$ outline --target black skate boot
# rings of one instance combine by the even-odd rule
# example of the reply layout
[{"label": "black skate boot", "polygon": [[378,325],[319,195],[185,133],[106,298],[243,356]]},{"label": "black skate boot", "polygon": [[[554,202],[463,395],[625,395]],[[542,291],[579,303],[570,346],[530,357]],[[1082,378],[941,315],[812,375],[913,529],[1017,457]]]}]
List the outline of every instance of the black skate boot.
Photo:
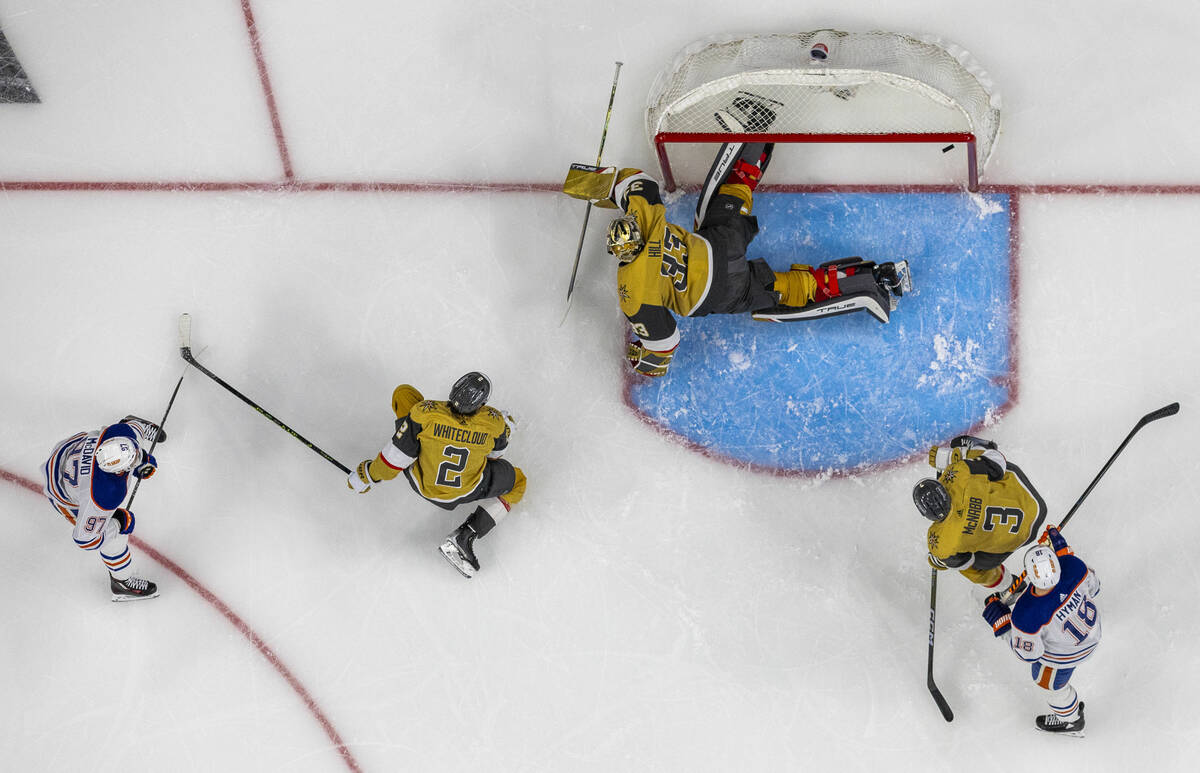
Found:
[{"label": "black skate boot", "polygon": [[1081,700],[1078,709],[1078,718],[1072,721],[1065,720],[1055,714],[1039,715],[1036,720],[1036,726],[1040,730],[1050,733],[1075,737],[1084,737],[1085,720],[1084,715],[1084,704]]},{"label": "black skate boot", "polygon": [[140,600],[158,597],[158,591],[155,583],[138,577],[131,577],[123,581],[110,574],[110,589],[112,593],[112,601],[117,602]]},{"label": "black skate boot", "polygon": [[908,268],[907,260],[897,262],[887,262],[876,265],[873,270],[877,282],[886,290],[896,297],[902,297],[904,293],[912,290],[911,277]]},{"label": "black skate boot", "polygon": [[440,550],[447,560],[452,565],[465,577],[470,578],[479,570],[480,566],[473,549],[473,544],[479,535],[469,524],[465,523],[448,536],[440,546]]}]

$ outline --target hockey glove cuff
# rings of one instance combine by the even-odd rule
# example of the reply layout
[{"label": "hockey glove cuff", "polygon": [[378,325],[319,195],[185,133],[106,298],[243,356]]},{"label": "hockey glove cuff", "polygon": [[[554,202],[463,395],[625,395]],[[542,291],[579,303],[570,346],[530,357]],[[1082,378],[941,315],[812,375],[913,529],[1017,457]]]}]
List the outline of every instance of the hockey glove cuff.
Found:
[{"label": "hockey glove cuff", "polygon": [[661,377],[666,373],[675,350],[674,348],[665,352],[657,352],[645,349],[639,342],[634,341],[629,343],[627,351],[627,359],[634,370],[648,377]]},{"label": "hockey glove cuff", "polygon": [[1073,551],[1065,540],[1056,526],[1050,525],[1045,530],[1039,540],[1041,544],[1049,544],[1058,556],[1073,555]]},{"label": "hockey glove cuff", "polygon": [[133,470],[133,475],[139,479],[143,480],[152,476],[157,471],[157,463],[155,458],[149,453],[144,453],[144,458],[141,464],[136,466]]},{"label": "hockey glove cuff", "polygon": [[368,468],[372,460],[368,459],[360,463],[355,470],[351,472],[347,479],[348,487],[355,492],[360,494],[368,492],[371,488],[373,484],[378,482],[371,477]]},{"label": "hockey glove cuff", "polygon": [[995,637],[999,638],[1007,634],[1011,628],[1011,608],[1002,602],[999,594],[992,594],[986,598],[986,605],[981,616],[991,625]]},{"label": "hockey glove cuff", "polygon": [[124,535],[132,534],[135,522],[134,515],[131,511],[124,508],[119,508],[114,511],[112,518],[119,524],[119,532]]}]

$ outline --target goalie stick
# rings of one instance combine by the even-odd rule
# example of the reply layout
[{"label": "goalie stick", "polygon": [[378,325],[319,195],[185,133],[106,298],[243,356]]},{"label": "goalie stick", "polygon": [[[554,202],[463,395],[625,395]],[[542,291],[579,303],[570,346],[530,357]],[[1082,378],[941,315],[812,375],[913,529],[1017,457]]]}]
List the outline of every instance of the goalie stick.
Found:
[{"label": "goalie stick", "polygon": [[189,314],[185,313],[180,316],[179,324],[180,334],[180,352],[183,359],[189,364],[210,378],[313,451],[348,475],[351,470],[317,446],[308,440],[198,362],[191,353],[191,319]]},{"label": "goalie stick", "polygon": [[[582,225],[575,258],[567,292],[567,306],[563,316],[564,323],[570,309],[572,297],[584,243],[592,206],[591,202],[586,202],[585,207],[585,215]],[[608,128],[612,113],[620,70],[624,62],[616,61],[614,75],[598,153],[596,165],[600,166]]]}]

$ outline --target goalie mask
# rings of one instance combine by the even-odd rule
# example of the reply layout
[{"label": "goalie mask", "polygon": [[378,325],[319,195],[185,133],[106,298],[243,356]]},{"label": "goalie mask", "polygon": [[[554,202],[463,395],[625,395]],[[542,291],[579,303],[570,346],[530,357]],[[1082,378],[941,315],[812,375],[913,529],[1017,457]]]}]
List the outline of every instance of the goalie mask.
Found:
[{"label": "goalie mask", "polygon": [[108,439],[98,445],[94,455],[96,468],[112,474],[122,474],[130,470],[138,460],[140,456],[139,448],[134,440],[128,437],[121,436]]},{"label": "goalie mask", "polygon": [[451,388],[448,400],[451,410],[461,415],[471,415],[478,411],[485,403],[490,393],[491,384],[489,379],[483,374],[479,372],[470,372],[457,380]]},{"label": "goalie mask", "polygon": [[1048,591],[1056,586],[1061,576],[1061,565],[1054,551],[1045,545],[1035,545],[1026,552],[1023,562],[1023,568],[1030,583],[1039,590]]},{"label": "goalie mask", "polygon": [[606,242],[607,251],[618,259],[619,263],[623,265],[633,261],[642,250],[646,243],[634,216],[626,215],[613,220],[609,225]]},{"label": "goalie mask", "polygon": [[913,497],[914,503],[922,515],[933,522],[941,522],[950,514],[951,503],[948,491],[938,480],[931,478],[925,478],[918,482],[913,490]]}]

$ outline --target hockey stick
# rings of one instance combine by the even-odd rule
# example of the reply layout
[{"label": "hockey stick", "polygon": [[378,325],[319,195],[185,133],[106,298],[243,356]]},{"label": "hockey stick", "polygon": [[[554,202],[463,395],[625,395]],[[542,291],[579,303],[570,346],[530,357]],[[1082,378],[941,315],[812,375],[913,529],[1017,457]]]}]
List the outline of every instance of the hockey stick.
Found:
[{"label": "hockey stick", "polygon": [[[1060,531],[1064,528],[1084,501],[1132,439],[1142,428],[1153,421],[1175,415],[1179,412],[1180,406],[1179,402],[1175,402],[1147,414],[1139,420],[1074,504],[1058,525]],[[1023,570],[1021,574],[1002,594],[1002,601],[1007,604],[1011,604],[1016,596],[1015,591],[1025,584],[1027,576]]]},{"label": "hockey stick", "polygon": [[[159,441],[159,435],[160,435],[186,374],[186,366],[184,372],[180,377],[174,389],[170,398],[166,409],[161,420],[157,426],[158,429],[146,455],[150,457]],[[125,506],[126,510],[130,508],[143,479],[138,478]]]},{"label": "hockey stick", "polygon": [[1180,405],[1177,401],[1157,410],[1147,414],[1140,419],[1068,512],[1058,526],[1060,530],[1065,527],[1068,522],[1129,442],[1142,428],[1153,421],[1175,415],[1179,412]]},{"label": "hockey stick", "polygon": [[[585,215],[582,225],[575,258],[567,292],[567,307],[562,318],[564,322],[569,311],[584,243],[592,206],[591,202],[586,202],[585,207]],[[600,166],[607,133],[612,113],[620,70],[624,62],[616,61],[615,70],[597,158],[596,166]]]},{"label": "hockey stick", "polygon": [[954,715],[948,703],[935,683],[933,672],[936,613],[937,581],[938,570],[931,569],[930,611],[929,624],[927,686],[933,698],[937,704],[943,716],[947,722],[953,721]]},{"label": "hockey stick", "polygon": [[180,352],[183,359],[189,364],[210,378],[313,451],[328,461],[348,475],[351,470],[288,426],[257,404],[202,365],[193,356],[191,350],[191,319],[189,314],[185,313],[180,316],[179,324],[180,340]]}]

